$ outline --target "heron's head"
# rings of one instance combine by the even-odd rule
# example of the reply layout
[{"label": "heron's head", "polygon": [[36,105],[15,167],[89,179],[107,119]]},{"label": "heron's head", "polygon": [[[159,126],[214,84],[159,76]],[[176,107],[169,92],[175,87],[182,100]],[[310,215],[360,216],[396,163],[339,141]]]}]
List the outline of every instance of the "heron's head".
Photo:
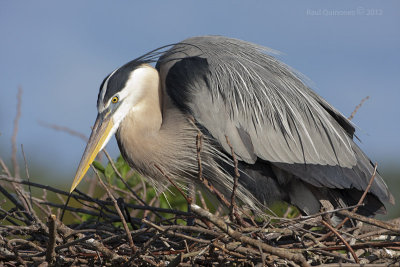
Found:
[{"label": "heron's head", "polygon": [[97,155],[106,145],[112,136],[117,130],[120,124],[130,111],[132,111],[138,103],[140,103],[146,94],[149,87],[158,86],[158,74],[157,70],[141,61],[131,61],[122,67],[114,71],[104,79],[99,91],[97,104],[98,114],[89,139],[72,184],[70,192],[72,192],[80,182],[86,173],[90,165],[94,160]]}]

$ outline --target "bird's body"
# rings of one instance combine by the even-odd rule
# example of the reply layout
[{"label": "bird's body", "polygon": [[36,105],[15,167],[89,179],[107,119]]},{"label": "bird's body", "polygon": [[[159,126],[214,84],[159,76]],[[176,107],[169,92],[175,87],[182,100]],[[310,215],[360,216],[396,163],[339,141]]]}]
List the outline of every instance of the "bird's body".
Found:
[{"label": "bird's body", "polygon": [[[204,177],[223,194],[229,196],[233,188],[234,167],[230,147],[230,143],[239,162],[240,175],[237,196],[241,202],[257,210],[277,200],[282,200],[292,203],[308,214],[319,212],[324,199],[334,207],[352,205],[356,203],[367,186],[374,169],[369,159],[353,141],[354,127],[345,117],[305,85],[297,74],[288,67],[263,51],[273,52],[267,49],[244,41],[219,36],[192,37],[170,47],[168,51],[156,50],[124,65],[106,77],[100,89],[98,104],[99,116],[77,173],[73,188],[79,183],[93,157],[107,142],[111,135],[115,133],[122,155],[131,166],[154,182],[155,187],[162,187],[167,184],[166,175],[185,184],[199,181],[198,170],[197,140],[199,132],[202,136],[201,163]],[[381,177],[377,174],[361,212],[368,215],[384,210],[383,202],[394,202],[392,197]],[[156,68],[149,66],[159,57]]]}]

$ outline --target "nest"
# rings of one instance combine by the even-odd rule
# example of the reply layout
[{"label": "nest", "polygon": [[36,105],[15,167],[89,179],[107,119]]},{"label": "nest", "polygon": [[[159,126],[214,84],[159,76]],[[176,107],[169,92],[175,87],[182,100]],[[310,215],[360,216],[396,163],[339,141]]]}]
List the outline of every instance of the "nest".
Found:
[{"label": "nest", "polygon": [[[12,159],[14,174],[13,176],[1,159],[0,192],[4,197],[0,202],[0,266],[186,266],[200,265],[205,266],[223,265],[234,266],[312,266],[316,265],[337,266],[400,266],[400,219],[387,222],[361,216],[356,213],[374,179],[374,174],[357,206],[326,211],[310,216],[300,216],[289,218],[291,206],[282,216],[270,216],[256,217],[249,211],[244,210],[235,204],[235,191],[238,175],[236,175],[231,200],[227,200],[201,176],[201,163],[199,158],[199,178],[229,211],[225,214],[220,209],[210,212],[206,203],[201,194],[197,194],[199,201],[196,202],[196,194],[191,193],[189,197],[166,176],[177,190],[184,198],[188,212],[157,207],[157,196],[146,202],[136,193],[140,188],[140,183],[136,188],[105,185],[96,169],[94,169],[97,179],[92,179],[88,194],[84,194],[77,190],[72,194],[46,185],[30,182],[26,163],[25,168],[27,180],[20,179],[16,155],[16,137],[20,112],[22,90],[19,90],[17,112],[12,141],[13,150]],[[49,127],[86,139],[77,132],[56,126]],[[342,222],[334,226],[329,219],[334,215],[344,218]],[[94,189],[99,184],[105,192],[101,197],[95,197]],[[111,166],[120,179],[122,176],[109,158]],[[70,217],[69,222],[63,220],[64,212]],[[146,185],[142,182],[141,192],[147,191]],[[31,191],[42,192],[40,196]],[[355,114],[361,103],[350,117]]]},{"label": "nest", "polygon": [[[377,264],[399,266],[400,256],[400,226],[394,222],[386,222],[361,216],[353,212],[356,207],[352,207],[325,212],[311,216],[301,216],[292,219],[269,216],[262,218],[256,218],[240,208],[232,205],[228,214],[209,212],[206,204],[196,205],[188,198],[189,212],[152,207],[140,200],[129,190],[119,190],[112,186],[105,186],[101,179],[96,180],[105,188],[106,192],[104,199],[94,198],[77,191],[70,195],[70,199],[81,203],[80,207],[65,206],[65,199],[69,196],[68,192],[12,177],[7,170],[5,175],[0,175],[0,191],[7,199],[2,201],[0,212],[0,265],[9,266],[21,265],[26,266],[113,266],[117,265],[128,266],[191,266],[196,264],[203,266],[223,265],[238,266],[308,266],[325,264],[327,266],[356,266],[360,264],[377,266]],[[333,227],[328,218],[334,214],[350,219],[354,227]],[[60,219],[64,210],[70,213],[81,223],[63,223]],[[33,197],[28,189],[41,189],[44,194],[40,197]],[[58,195],[61,203],[47,200],[51,192]],[[141,204],[132,204],[122,199],[134,199]]]}]

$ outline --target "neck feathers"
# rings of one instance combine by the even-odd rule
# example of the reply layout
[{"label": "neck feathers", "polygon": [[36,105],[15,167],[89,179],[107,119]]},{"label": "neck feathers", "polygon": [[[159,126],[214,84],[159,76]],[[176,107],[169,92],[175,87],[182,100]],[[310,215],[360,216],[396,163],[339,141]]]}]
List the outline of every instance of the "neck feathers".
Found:
[{"label": "neck feathers", "polygon": [[146,65],[135,71],[135,79],[133,80],[133,84],[135,93],[133,106],[121,124],[121,127],[129,127],[129,131],[137,131],[137,134],[143,135],[150,134],[154,134],[158,132],[162,124],[161,103],[161,89],[158,71],[149,65]]}]

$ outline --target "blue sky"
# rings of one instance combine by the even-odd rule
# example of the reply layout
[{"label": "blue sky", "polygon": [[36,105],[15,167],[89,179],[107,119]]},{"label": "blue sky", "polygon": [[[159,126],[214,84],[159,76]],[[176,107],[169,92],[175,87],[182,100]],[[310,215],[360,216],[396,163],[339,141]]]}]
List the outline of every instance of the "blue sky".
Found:
[{"label": "blue sky", "polygon": [[[177,42],[191,36],[210,34],[219,34],[251,41],[281,51],[280,59],[308,77],[313,88],[328,101],[348,116],[357,104],[367,95],[371,97],[359,111],[354,120],[358,127],[358,135],[362,141],[361,147],[376,162],[400,164],[400,63],[400,0],[372,1],[188,1],[37,1],[0,1],[0,156],[7,160],[11,153],[10,141],[15,113],[17,87],[23,87],[23,104],[17,143],[23,144],[29,161],[53,166],[73,176],[85,145],[80,139],[41,126],[38,121],[65,126],[88,135],[96,116],[96,104],[98,89],[103,78],[115,68],[148,51],[163,45]],[[107,147],[115,157],[119,153],[114,139]]]}]

